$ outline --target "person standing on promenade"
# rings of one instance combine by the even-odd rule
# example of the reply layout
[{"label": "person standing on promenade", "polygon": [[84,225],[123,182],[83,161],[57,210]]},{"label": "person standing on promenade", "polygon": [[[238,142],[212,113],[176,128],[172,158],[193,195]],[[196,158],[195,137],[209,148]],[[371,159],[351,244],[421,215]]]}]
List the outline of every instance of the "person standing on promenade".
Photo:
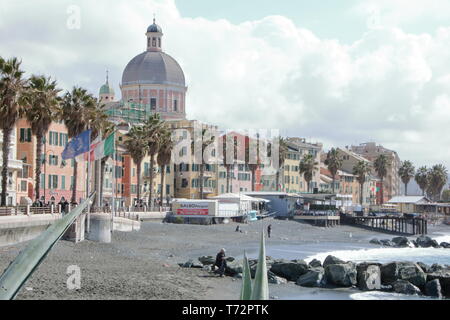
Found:
[{"label": "person standing on promenade", "polygon": [[271,236],[272,227],[270,224],[267,229],[268,234],[268,238],[272,237]]}]

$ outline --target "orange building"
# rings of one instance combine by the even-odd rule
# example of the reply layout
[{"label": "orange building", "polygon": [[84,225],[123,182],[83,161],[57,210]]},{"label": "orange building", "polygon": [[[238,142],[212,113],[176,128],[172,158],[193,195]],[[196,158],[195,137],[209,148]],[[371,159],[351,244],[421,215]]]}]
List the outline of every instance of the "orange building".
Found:
[{"label": "orange building", "polygon": [[[41,168],[41,176],[40,199],[47,203],[52,202],[57,203],[63,198],[70,201],[72,193],[72,189],[74,180],[73,175],[74,160],[63,161],[61,154],[69,140],[66,127],[63,122],[53,122],[44,140],[43,152],[40,157],[42,165]],[[34,185],[35,181],[36,153],[36,137],[32,135],[30,126],[25,119],[20,119],[17,124],[17,159],[23,160],[23,170],[18,174],[17,183],[17,201],[19,204],[22,197],[28,197],[34,201],[36,196]],[[84,161],[78,164],[77,195],[77,202],[85,198],[86,194],[86,164]]]}]

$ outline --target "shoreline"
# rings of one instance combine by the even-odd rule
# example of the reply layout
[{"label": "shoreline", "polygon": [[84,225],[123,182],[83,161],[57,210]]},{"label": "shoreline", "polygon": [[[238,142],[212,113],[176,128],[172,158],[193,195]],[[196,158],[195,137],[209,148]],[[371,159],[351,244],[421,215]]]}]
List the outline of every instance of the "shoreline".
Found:
[{"label": "shoreline", "polygon": [[[271,249],[285,246],[322,247],[326,248],[328,244],[351,248],[375,248],[379,247],[368,243],[372,237],[387,238],[392,236],[349,226],[343,226],[327,229],[293,221],[287,221],[268,219],[241,226],[243,233],[235,233],[236,224],[205,226],[168,224],[156,222],[143,222],[139,232],[114,232],[112,244],[101,244],[88,241],[77,244],[60,240],[20,292],[17,299],[107,299],[156,299],[169,300],[173,299],[190,300],[206,299],[219,300],[238,300],[241,280],[227,277],[221,278],[215,277],[200,269],[182,269],[177,264],[206,255],[214,255],[223,247],[227,249],[227,256],[241,257],[245,249],[250,256],[259,248],[260,231],[268,225],[272,223],[272,238],[265,241],[269,253]],[[292,284],[270,285],[271,296],[276,296],[280,299],[287,299],[289,295],[316,298],[320,293],[319,288],[309,289]],[[67,267],[77,265],[81,270],[81,289],[73,291],[66,289]],[[0,248],[0,271],[4,270],[26,244]],[[435,233],[450,233],[448,226],[430,228],[430,236]],[[342,298],[349,295],[346,291]]]}]

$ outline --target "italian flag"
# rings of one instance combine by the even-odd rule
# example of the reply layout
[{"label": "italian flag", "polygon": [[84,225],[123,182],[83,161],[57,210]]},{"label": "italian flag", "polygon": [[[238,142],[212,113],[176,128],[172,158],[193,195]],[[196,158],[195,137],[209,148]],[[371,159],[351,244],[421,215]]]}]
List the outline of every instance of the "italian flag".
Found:
[{"label": "italian flag", "polygon": [[113,133],[104,140],[96,145],[95,149],[94,150],[94,156],[90,158],[92,159],[90,160],[99,160],[114,153],[115,141],[115,134]]}]

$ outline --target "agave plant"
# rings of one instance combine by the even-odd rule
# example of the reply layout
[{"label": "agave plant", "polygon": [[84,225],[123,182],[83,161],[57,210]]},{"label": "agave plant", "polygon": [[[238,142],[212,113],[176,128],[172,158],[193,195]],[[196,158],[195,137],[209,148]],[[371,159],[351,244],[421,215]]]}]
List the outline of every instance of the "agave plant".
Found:
[{"label": "agave plant", "polygon": [[252,294],[252,288],[251,273],[248,260],[248,259],[245,252],[244,254],[243,267],[243,275],[242,279],[243,279],[242,287],[241,291],[240,300],[251,300]]},{"label": "agave plant", "polygon": [[265,241],[264,230],[261,235],[261,241],[258,262],[255,278],[253,284],[253,288],[251,285],[251,275],[247,257],[244,254],[243,278],[243,282],[241,292],[241,300],[269,300],[269,293],[268,280],[266,259],[265,246]]}]

